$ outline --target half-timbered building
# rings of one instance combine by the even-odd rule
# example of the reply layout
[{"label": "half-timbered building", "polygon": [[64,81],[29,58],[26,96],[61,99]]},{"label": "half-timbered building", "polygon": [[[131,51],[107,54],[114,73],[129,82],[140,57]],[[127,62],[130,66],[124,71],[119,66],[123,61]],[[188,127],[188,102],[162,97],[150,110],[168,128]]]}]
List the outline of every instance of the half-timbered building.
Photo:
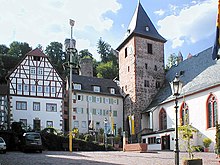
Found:
[{"label": "half-timbered building", "polygon": [[63,80],[54,67],[53,67],[48,58],[41,50],[37,48],[27,53],[24,57],[11,72],[8,76],[9,97],[10,103],[10,122],[17,122],[22,121],[26,126],[36,130],[40,130],[47,127],[53,127],[57,129],[62,129],[62,110],[63,88]]}]

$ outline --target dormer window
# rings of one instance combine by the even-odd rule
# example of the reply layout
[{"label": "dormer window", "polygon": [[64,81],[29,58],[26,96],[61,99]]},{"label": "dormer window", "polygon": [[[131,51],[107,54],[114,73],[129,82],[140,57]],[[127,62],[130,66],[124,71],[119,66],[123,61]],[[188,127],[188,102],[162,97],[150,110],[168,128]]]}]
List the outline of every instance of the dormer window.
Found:
[{"label": "dormer window", "polygon": [[100,87],[98,86],[93,86],[93,91],[96,92],[100,92]]},{"label": "dormer window", "polygon": [[81,84],[74,83],[74,89],[77,90],[81,90]]},{"label": "dormer window", "polygon": [[148,32],[150,30],[148,26],[146,26],[146,31]]},{"label": "dormer window", "polygon": [[110,88],[110,92],[111,94],[115,94],[115,88]]}]

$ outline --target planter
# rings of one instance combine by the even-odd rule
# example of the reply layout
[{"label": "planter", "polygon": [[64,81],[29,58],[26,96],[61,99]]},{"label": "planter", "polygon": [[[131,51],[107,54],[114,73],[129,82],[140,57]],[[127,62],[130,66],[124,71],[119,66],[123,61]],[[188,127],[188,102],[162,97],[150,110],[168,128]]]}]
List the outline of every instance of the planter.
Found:
[{"label": "planter", "polygon": [[202,159],[187,159],[183,161],[183,165],[202,165],[203,163],[202,164]]},{"label": "planter", "polygon": [[209,152],[209,148],[204,148],[204,152]]}]

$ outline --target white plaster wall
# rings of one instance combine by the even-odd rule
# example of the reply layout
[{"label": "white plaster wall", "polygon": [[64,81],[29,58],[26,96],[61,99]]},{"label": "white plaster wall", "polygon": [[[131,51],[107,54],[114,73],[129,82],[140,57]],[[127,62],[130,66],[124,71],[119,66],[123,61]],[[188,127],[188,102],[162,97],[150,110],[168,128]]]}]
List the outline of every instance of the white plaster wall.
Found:
[{"label": "white plaster wall", "polygon": [[[112,95],[113,96],[100,94],[90,93],[85,93],[78,91],[76,92],[77,96],[78,94],[83,95],[83,99],[84,100],[80,101],[76,99],[76,103],[73,103],[73,108],[76,107],[84,108],[83,109],[83,114],[78,114],[73,112],[73,115],[77,116],[75,121],[79,121],[79,132],[82,133],[87,133],[88,131],[88,120],[91,116],[91,114],[89,118],[87,111],[87,109],[88,107],[91,113],[93,109],[112,110],[112,113],[115,109],[117,112],[117,117],[113,117],[114,119],[114,124],[116,124],[116,132],[120,126],[123,130],[123,101],[122,97],[120,97]],[[88,96],[90,96],[110,98],[118,99],[118,104],[103,103],[103,100],[102,103],[90,102],[85,98]],[[104,121],[106,117],[110,125],[110,123],[111,119],[109,114],[104,116],[103,114],[101,115],[92,115],[92,119],[94,122],[94,127],[96,127],[96,122],[100,122],[100,128],[103,128],[104,130]],[[86,128],[82,128],[82,121],[86,121]],[[74,119],[73,121],[73,127],[74,125]]]},{"label": "white plaster wall", "polygon": [[[41,120],[41,129],[47,128],[46,127],[46,121],[53,121],[53,127],[59,130],[63,129],[62,128],[62,107],[62,99],[49,99],[34,97],[27,97],[11,96],[11,108],[13,116],[13,121],[19,122],[18,121],[21,119],[27,119],[27,125],[31,125],[32,129],[33,127],[33,121],[35,118]],[[27,103],[27,110],[16,110],[16,101],[26,101]],[[57,112],[50,112],[46,111],[46,103],[50,103],[57,104]],[[33,102],[40,102],[40,111],[33,111]]]}]

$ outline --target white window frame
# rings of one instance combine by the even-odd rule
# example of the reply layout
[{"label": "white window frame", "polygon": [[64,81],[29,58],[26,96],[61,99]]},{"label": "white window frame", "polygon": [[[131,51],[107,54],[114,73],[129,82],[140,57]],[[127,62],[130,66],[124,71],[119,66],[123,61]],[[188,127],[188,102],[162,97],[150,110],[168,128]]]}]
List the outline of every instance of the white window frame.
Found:
[{"label": "white window frame", "polygon": [[40,102],[33,102],[33,111],[40,111]]},{"label": "white window frame", "polygon": [[100,86],[93,86],[93,91],[96,92],[100,92]]},{"label": "white window frame", "polygon": [[22,91],[22,84],[17,84],[17,91]]},{"label": "white window frame", "polygon": [[27,110],[27,102],[23,101],[16,101],[16,110]]},{"label": "white window frame", "polygon": [[29,91],[29,85],[28,84],[24,84],[24,91],[27,92]]},{"label": "white window frame", "polygon": [[46,127],[48,128],[49,127],[53,127],[53,121],[46,121]]},{"label": "white window frame", "polygon": [[38,85],[37,88],[37,92],[38,92],[42,93],[43,91],[42,86]]},{"label": "white window frame", "polygon": [[38,75],[43,75],[43,68],[42,67],[38,67]]},{"label": "white window frame", "polygon": [[81,90],[81,84],[74,83],[74,85],[73,85],[75,90]]},{"label": "white window frame", "polygon": [[82,128],[86,128],[86,124],[87,126],[86,122],[87,121],[82,121]]},{"label": "white window frame", "polygon": [[74,128],[79,128],[79,121],[74,121]]},{"label": "white window frame", "polygon": [[36,67],[30,67],[30,74],[33,74],[31,75],[36,74]]},{"label": "white window frame", "polygon": [[115,94],[115,88],[110,88],[110,92],[111,94]]},{"label": "white window frame", "polygon": [[49,112],[57,112],[57,104],[51,103],[46,103],[46,111]]}]

